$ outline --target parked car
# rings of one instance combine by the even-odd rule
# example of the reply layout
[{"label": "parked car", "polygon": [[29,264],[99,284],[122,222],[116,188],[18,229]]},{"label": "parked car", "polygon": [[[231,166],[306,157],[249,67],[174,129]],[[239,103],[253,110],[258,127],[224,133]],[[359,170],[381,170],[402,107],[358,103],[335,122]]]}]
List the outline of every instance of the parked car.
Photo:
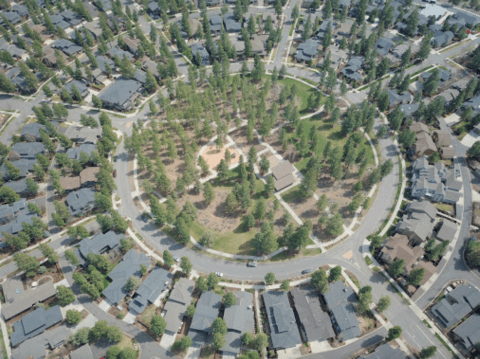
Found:
[{"label": "parked car", "polygon": [[247,265],[247,267],[257,267],[257,261],[251,261],[253,262],[248,262]]},{"label": "parked car", "polygon": [[219,272],[215,272],[215,273],[218,277],[222,277],[225,275],[223,273]]},{"label": "parked car", "polygon": [[177,262],[177,263],[181,261],[181,259],[177,257],[173,257],[175,262]]},{"label": "parked car", "polygon": [[115,179],[117,175],[117,171],[115,169],[113,172],[113,176]]},{"label": "parked car", "polygon": [[311,273],[311,269],[306,269],[302,271],[301,274],[307,274]]},{"label": "parked car", "polygon": [[117,162],[118,160],[118,156],[114,156],[114,162]]},{"label": "parked car", "polygon": [[143,215],[142,214],[141,218],[143,222],[148,223],[149,219],[147,216]]}]

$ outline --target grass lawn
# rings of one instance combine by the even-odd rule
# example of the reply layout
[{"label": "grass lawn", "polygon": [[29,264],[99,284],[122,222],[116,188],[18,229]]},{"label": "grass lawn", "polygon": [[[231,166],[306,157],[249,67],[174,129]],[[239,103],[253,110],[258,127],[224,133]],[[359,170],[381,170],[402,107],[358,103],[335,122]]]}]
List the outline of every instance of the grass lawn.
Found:
[{"label": "grass lawn", "polygon": [[[329,121],[317,115],[311,118],[302,120],[304,123],[307,135],[309,134],[312,126],[316,126],[320,138],[314,152],[322,157],[325,146],[328,141],[332,142],[333,147],[339,146],[343,147],[347,141],[347,137],[342,137],[341,132],[341,125],[337,122],[333,124]],[[368,164],[374,165],[374,158],[373,151],[365,138],[357,148],[357,154],[365,147],[367,151]],[[303,173],[305,173],[306,167],[310,158],[310,156],[303,158],[295,163],[296,168]],[[293,142],[298,137],[295,131],[291,133],[287,133],[287,135]]]},{"label": "grass lawn", "polygon": [[453,212],[453,206],[448,204],[442,203],[435,203],[434,206],[439,210],[447,212]]},{"label": "grass lawn", "polygon": [[149,323],[150,322],[152,318],[155,314],[156,307],[153,305],[152,305],[148,307],[142,315],[142,318],[145,323]]},{"label": "grass lawn", "polygon": [[129,348],[134,349],[133,345],[132,340],[131,338],[125,335],[124,335],[122,340],[117,344],[116,344],[120,349]]}]

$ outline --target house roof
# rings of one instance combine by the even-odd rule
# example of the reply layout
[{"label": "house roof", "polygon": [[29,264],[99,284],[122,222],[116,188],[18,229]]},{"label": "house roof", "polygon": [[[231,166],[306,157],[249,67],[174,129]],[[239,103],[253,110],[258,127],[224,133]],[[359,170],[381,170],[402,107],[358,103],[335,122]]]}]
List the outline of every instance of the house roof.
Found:
[{"label": "house roof", "polygon": [[425,151],[429,150],[433,152],[437,152],[437,148],[430,134],[423,132],[419,132],[421,133],[417,133],[416,140],[412,147],[414,152],[417,156],[421,156],[424,155]]},{"label": "house roof", "polygon": [[409,246],[409,240],[407,236],[398,233],[391,237],[390,237],[381,251],[383,259],[392,262],[398,259],[403,259],[405,262],[405,268],[409,271],[418,260],[419,258],[423,256],[425,252],[423,248],[419,246],[413,247]]},{"label": "house roof", "polygon": [[87,87],[85,83],[82,81],[77,80],[73,80],[64,85],[64,89],[71,95],[73,95],[73,91],[72,90],[74,84],[75,86],[83,97],[87,96],[89,92]]},{"label": "house roof", "polygon": [[279,164],[272,168],[272,173],[275,179],[278,180],[288,175],[293,173],[295,170],[294,166],[288,161],[286,161]]},{"label": "house roof", "polygon": [[220,309],[222,298],[221,296],[211,291],[206,291],[208,292],[203,292],[198,301],[197,304],[190,328],[189,337],[191,331],[196,331],[203,332],[209,334],[211,331],[211,326],[213,322],[217,317]]},{"label": "house roof", "polygon": [[170,295],[164,307],[164,311],[165,313],[164,318],[167,323],[166,330],[170,332],[176,333],[178,330],[186,311],[187,306],[191,303],[192,299],[192,295],[195,284],[194,282],[185,278],[180,278],[175,284],[174,288],[170,293]]},{"label": "house roof", "polygon": [[246,332],[254,333],[254,315],[252,303],[253,301],[253,296],[251,293],[244,291],[234,292],[235,297],[238,299],[236,304],[226,308],[224,314],[224,318],[226,322],[228,331],[225,337],[225,345],[222,349],[223,352],[235,353],[236,354],[240,353],[241,345],[241,335]]},{"label": "house roof", "polygon": [[100,127],[95,128],[85,127],[75,127],[70,135],[70,139],[75,142],[90,143],[91,143],[95,144],[100,136],[101,136],[102,131]]},{"label": "house roof", "polygon": [[280,291],[269,291],[262,294],[265,305],[270,329],[270,338],[272,342],[272,347],[276,349],[291,348],[301,343],[301,337],[296,322],[293,310],[290,306],[287,293]]},{"label": "house roof", "polygon": [[439,150],[441,154],[442,158],[446,159],[450,159],[454,157],[456,154],[456,152],[454,148],[452,147],[443,147],[439,149]]},{"label": "house roof", "polygon": [[79,243],[79,247],[78,249],[83,258],[87,258],[88,254],[92,253],[96,255],[103,253],[106,249],[112,249],[116,247],[120,244],[120,240],[125,237],[121,234],[118,234],[111,230],[105,233],[100,233],[95,236],[91,238],[85,238]]},{"label": "house roof", "polygon": [[158,298],[163,291],[167,290],[172,281],[173,275],[164,269],[159,267],[155,267],[152,271],[142,283],[137,290],[133,299],[129,305],[129,308],[134,310],[138,313],[142,313],[146,308],[149,303],[154,303]]},{"label": "house roof", "polygon": [[448,240],[449,240],[451,243],[457,230],[457,226],[455,223],[448,220],[444,219],[442,223],[442,225],[436,236],[436,238],[443,241]]},{"label": "house roof", "polygon": [[22,128],[21,133],[20,133],[22,137],[26,137],[30,136],[34,139],[40,138],[40,130],[45,130],[45,126],[35,122],[36,123],[31,123],[27,124]]},{"label": "house roof", "polygon": [[[451,72],[447,70],[439,69],[438,68],[439,72],[440,80],[443,81],[447,81],[449,80],[451,76]],[[422,79],[427,80],[432,74],[433,73],[425,72],[420,75],[420,76]]]},{"label": "house roof", "polygon": [[10,221],[11,220],[22,211],[22,212],[26,210],[26,199],[23,198],[18,201],[14,202],[12,205],[8,204],[0,205],[0,222],[2,223],[6,223]]},{"label": "house roof", "polygon": [[89,345],[90,344],[86,344],[70,353],[70,359],[94,359],[91,349]]},{"label": "house roof", "polygon": [[413,98],[411,94],[409,92],[405,92],[398,94],[396,90],[388,90],[390,107],[391,106],[397,103],[409,103],[411,102]]},{"label": "house roof", "polygon": [[366,355],[362,355],[357,359],[387,359],[385,358],[392,359],[403,359],[407,358],[405,354],[402,352],[400,348],[393,349],[388,343],[385,343],[376,348],[374,352],[370,354]]},{"label": "house roof", "polygon": [[440,6],[432,4],[427,4],[419,13],[428,18],[428,17],[433,16],[437,19],[449,12],[444,8]]},{"label": "house roof", "polygon": [[141,278],[140,265],[150,266],[150,258],[145,254],[143,252],[131,249],[130,251],[125,254],[121,261],[107,276],[113,281],[104,289],[102,293],[110,302],[110,303],[117,304],[128,294],[124,287],[129,278],[133,276]]},{"label": "house roof", "polygon": [[[401,111],[404,113],[405,117],[409,118],[418,110],[419,106],[418,104],[401,104],[400,107]],[[428,131],[428,126],[427,129]]]},{"label": "house roof", "polygon": [[452,331],[463,341],[463,343],[468,351],[472,350],[479,341],[480,343],[480,314],[475,313],[456,328]]},{"label": "house roof", "polygon": [[23,178],[16,181],[11,181],[4,183],[4,186],[8,187],[12,189],[18,194],[24,194],[28,192],[28,188],[26,182],[26,178]]},{"label": "house roof", "polygon": [[335,335],[329,315],[321,309],[318,295],[314,287],[304,288],[306,287],[297,287],[290,290],[300,322],[304,329],[308,343],[316,340],[323,341],[335,337]]},{"label": "house roof", "polygon": [[291,174],[289,174],[285,176],[278,180],[275,180],[274,184],[276,192],[277,191],[279,191],[291,185],[295,182],[295,177]]},{"label": "house roof", "polygon": [[109,103],[117,105],[121,107],[125,105],[137,92],[142,86],[138,81],[131,79],[126,79],[122,77],[118,77],[111,85],[101,92],[99,97],[103,102],[105,101]]},{"label": "house roof", "polygon": [[10,336],[10,340],[12,344],[12,348],[28,339],[38,335],[50,327],[62,321],[64,319],[59,305],[56,305],[46,310],[42,306],[24,316],[20,320],[13,323],[14,332]]},{"label": "house roof", "polygon": [[431,310],[432,314],[438,318],[448,329],[457,323],[480,304],[480,293],[476,288],[471,285],[461,285],[446,295],[444,299],[434,305]]},{"label": "house roof", "polygon": [[80,181],[82,185],[88,182],[97,182],[97,174],[99,173],[100,169],[99,167],[87,167],[81,171],[79,175]]},{"label": "house roof", "polygon": [[95,203],[95,190],[88,188],[83,188],[79,190],[71,193],[67,196],[65,201],[67,205],[71,215],[74,216],[81,213],[86,210],[90,209],[89,205],[90,206]]},{"label": "house roof", "polygon": [[59,180],[60,184],[63,189],[67,191],[75,190],[80,188],[81,186],[80,176],[74,176],[73,177],[69,176],[63,176],[59,178]]},{"label": "house roof", "polygon": [[39,335],[26,341],[16,349],[12,351],[12,359],[23,359],[27,358],[32,359],[42,359],[46,357],[46,348],[54,349],[60,346],[67,340],[71,333],[70,329],[66,325],[62,325],[51,330],[46,331]]},{"label": "house roof", "polygon": [[475,113],[478,113],[480,110],[480,95],[478,95],[476,96],[471,98],[463,103],[462,108],[471,107]]},{"label": "house roof", "polygon": [[384,56],[393,48],[395,44],[394,43],[391,39],[385,38],[382,37],[377,40],[375,44],[375,49],[376,47],[377,52],[380,56]]},{"label": "house roof", "polygon": [[17,152],[22,158],[35,159],[37,154],[41,154],[45,153],[45,148],[43,144],[44,143],[38,142],[17,142],[19,143],[15,143],[12,147],[10,151]]},{"label": "house roof", "polygon": [[20,289],[21,292],[6,303],[2,307],[2,312],[6,320],[8,320],[28,309],[32,307],[32,305],[38,302],[42,302],[56,294],[56,290],[53,284],[54,283],[50,281],[46,283],[39,286],[33,290],[23,290],[23,285]]},{"label": "house roof", "polygon": [[426,213],[431,220],[434,220],[438,211],[437,210],[430,202],[426,201],[422,201],[422,202],[414,200],[409,203],[405,209],[407,213]]},{"label": "house roof", "polygon": [[114,47],[107,51],[107,54],[113,59],[115,56],[116,55],[121,59],[123,59],[124,56],[128,58],[128,60],[132,61],[134,58],[134,56],[129,52],[123,50],[117,47]]}]

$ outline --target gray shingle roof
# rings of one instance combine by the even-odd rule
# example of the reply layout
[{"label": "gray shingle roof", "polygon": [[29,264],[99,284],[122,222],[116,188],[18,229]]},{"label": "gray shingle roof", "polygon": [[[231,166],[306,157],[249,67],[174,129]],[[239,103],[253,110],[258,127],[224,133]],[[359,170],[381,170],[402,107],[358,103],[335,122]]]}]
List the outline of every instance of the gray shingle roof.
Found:
[{"label": "gray shingle roof", "polygon": [[[35,159],[25,159],[21,159],[16,161],[11,161],[12,164],[19,169],[20,169],[20,178],[27,176],[27,172],[31,172],[36,161]],[[1,174],[3,179],[8,179],[8,173],[6,168],[5,163],[1,165],[0,172]]]},{"label": "gray shingle roof", "polygon": [[452,331],[461,339],[463,344],[468,351],[472,350],[477,343],[480,342],[480,314],[474,312],[474,314]]},{"label": "gray shingle roof", "polygon": [[82,96],[82,97],[86,97],[89,93],[88,89],[86,85],[83,81],[74,80],[65,84],[64,88],[69,94],[73,96],[72,86],[75,85],[79,91]]},{"label": "gray shingle roof", "polygon": [[345,341],[361,335],[361,332],[358,321],[356,317],[354,308],[352,303],[356,303],[357,299],[352,289],[348,287],[341,281],[337,281],[329,286],[329,292],[323,294],[326,304],[329,309],[334,320],[332,320],[335,329],[342,338]]},{"label": "gray shingle roof", "polygon": [[70,353],[70,359],[94,359],[91,349],[89,345],[90,344],[86,344]]},{"label": "gray shingle roof", "polygon": [[445,325],[448,329],[457,323],[480,304],[480,293],[476,288],[471,285],[461,285],[446,295],[446,297],[432,307],[431,311],[433,315]]},{"label": "gray shingle roof", "polygon": [[310,342],[318,340],[321,341],[335,337],[335,335],[329,315],[321,309],[318,295],[316,291],[313,287],[303,288],[296,288],[290,290],[301,325],[304,329],[307,341]]},{"label": "gray shingle roof", "polygon": [[392,40],[390,39],[384,38],[380,38],[376,41],[375,46],[376,50],[379,55],[384,56],[394,47],[394,44]]},{"label": "gray shingle roof", "polygon": [[191,303],[192,299],[192,295],[194,288],[195,283],[192,281],[185,278],[180,278],[176,283],[164,307],[164,313],[165,311],[164,319],[166,320],[167,324],[166,330],[170,332],[175,333],[178,331],[180,324],[185,314],[187,306]]},{"label": "gray shingle roof", "polygon": [[448,240],[451,242],[457,230],[457,225],[454,223],[448,220],[444,219],[441,227],[436,236],[436,238],[443,241]]},{"label": "gray shingle roof", "polygon": [[295,346],[301,343],[301,339],[293,310],[290,306],[287,293],[280,291],[269,291],[262,294],[265,305],[267,315],[270,329],[270,335],[273,348],[277,349],[290,348]]},{"label": "gray shingle roof", "polygon": [[11,150],[18,153],[22,158],[31,159],[36,159],[36,155],[39,154],[44,154],[45,152],[45,148],[43,144],[44,143],[38,142],[17,142],[19,143],[15,143],[12,147]]},{"label": "gray shingle roof", "polygon": [[14,190],[15,192],[16,193],[21,195],[23,194],[27,194],[28,192],[28,190],[26,182],[26,178],[22,178],[22,179],[15,181],[6,182],[4,185]]},{"label": "gray shingle roof", "polygon": [[36,123],[31,123],[27,124],[22,128],[21,133],[20,133],[22,137],[31,138],[35,139],[40,140],[40,130],[45,130],[45,126],[35,122]]},{"label": "gray shingle roof", "polygon": [[112,281],[102,293],[109,301],[110,303],[117,304],[128,294],[124,287],[129,278],[133,276],[140,278],[141,276],[140,267],[142,264],[148,267],[150,264],[150,259],[142,252],[133,249],[125,254],[121,261],[108,275],[108,276]]},{"label": "gray shingle roof", "polygon": [[72,216],[75,216],[91,209],[95,204],[95,190],[88,188],[84,188],[77,191],[71,193],[67,196],[65,201]]},{"label": "gray shingle roof", "polygon": [[28,309],[32,307],[32,305],[38,302],[42,302],[56,294],[56,290],[53,284],[54,283],[50,281],[46,283],[39,286],[33,290],[23,290],[23,286],[19,289],[20,293],[14,296],[6,303],[2,307],[2,312],[6,320],[8,320]]},{"label": "gray shingle roof", "polygon": [[74,147],[70,148],[67,150],[67,154],[71,160],[72,159],[78,160],[80,159],[80,155],[83,151],[85,153],[90,157],[92,153],[92,152],[96,150],[96,144],[86,143],[82,144],[78,147]]},{"label": "gray shingle roof", "polygon": [[46,310],[42,306],[31,312],[26,315],[20,320],[13,323],[14,332],[10,336],[10,340],[13,347],[14,347],[28,339],[38,335],[50,327],[62,321],[63,317],[59,304]]},{"label": "gray shingle roof", "polygon": [[240,353],[241,345],[241,335],[246,332],[254,333],[254,315],[252,303],[253,299],[253,295],[251,293],[244,291],[234,292],[237,301],[236,305],[225,308],[224,318],[226,322],[228,331],[225,337],[225,345],[222,349],[223,352],[233,353],[236,354]]},{"label": "gray shingle roof", "polygon": [[131,79],[127,79],[120,77],[115,80],[113,84],[100,93],[99,98],[106,104],[111,104],[111,106],[115,106],[127,108],[131,98],[133,97],[142,86],[138,81]]},{"label": "gray shingle roof", "polygon": [[112,230],[105,233],[101,233],[91,238],[86,238],[82,240],[79,244],[78,252],[83,256],[81,257],[86,258],[88,254],[92,253],[97,255],[102,253],[108,250],[116,247],[120,244],[120,240],[125,237],[121,234],[117,234]]},{"label": "gray shingle roof", "polygon": [[142,283],[137,290],[133,299],[129,304],[129,308],[134,310],[138,313],[141,313],[145,310],[149,303],[153,303],[157,300],[161,293],[167,290],[172,281],[173,275],[169,272],[164,269],[159,267],[155,267],[152,271]]},{"label": "gray shingle roof", "polygon": [[211,332],[211,326],[213,322],[218,316],[221,304],[222,298],[221,296],[211,291],[203,292],[198,301],[196,307],[195,313],[192,319],[192,322],[190,328],[189,336],[194,336],[195,332],[191,334],[192,331],[202,332],[208,334]]},{"label": "gray shingle roof", "polygon": [[358,358],[359,359],[387,359],[385,358],[392,359],[405,359],[406,355],[402,352],[400,348],[393,349],[388,343],[387,343],[380,345],[374,352],[368,355],[363,355]]},{"label": "gray shingle roof", "polygon": [[71,333],[70,329],[66,325],[62,325],[54,329],[47,331],[37,336],[26,341],[20,346],[12,351],[12,359],[23,359],[27,358],[32,359],[42,359],[46,357],[46,348],[54,349],[62,345],[67,340]]}]

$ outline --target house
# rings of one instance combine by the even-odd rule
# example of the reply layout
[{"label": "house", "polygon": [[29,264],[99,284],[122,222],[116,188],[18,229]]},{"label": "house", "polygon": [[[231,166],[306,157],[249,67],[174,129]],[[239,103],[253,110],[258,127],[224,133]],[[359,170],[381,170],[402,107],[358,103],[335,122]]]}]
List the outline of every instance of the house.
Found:
[{"label": "house", "polygon": [[440,230],[437,233],[435,237],[439,240],[442,241],[449,240],[451,243],[457,231],[457,226],[454,222],[444,219],[441,226]]},{"label": "house", "polygon": [[461,10],[456,8],[452,8],[453,13],[454,12],[453,16],[449,17],[449,22],[450,26],[457,24],[459,29],[461,26],[465,26],[471,29],[476,27],[480,22],[480,17],[476,16],[474,13]]},{"label": "house", "polygon": [[480,293],[473,285],[468,284],[466,285],[461,285],[450,292],[445,294],[445,298],[444,298],[433,306],[430,311],[433,316],[443,325],[448,329],[455,325],[465,317],[479,305],[480,305]]},{"label": "house", "polygon": [[118,265],[108,274],[108,278],[112,281],[103,291],[102,294],[111,305],[118,305],[129,292],[124,289],[124,287],[130,277],[135,277],[140,278],[141,274],[140,269],[141,265],[150,266],[150,258],[145,254],[143,252],[131,249],[131,250],[127,252]]},{"label": "house", "polygon": [[55,349],[65,344],[71,333],[70,329],[66,325],[62,325],[51,330],[47,331],[33,338],[29,339],[16,349],[12,351],[12,359],[23,359],[27,358],[32,359],[42,359],[47,356],[47,352]]},{"label": "house", "polygon": [[107,252],[114,248],[118,247],[122,238],[124,238],[122,234],[117,234],[112,230],[105,233],[100,233],[95,236],[91,238],[84,238],[79,244],[78,250],[77,248],[75,252],[80,262],[80,265],[85,265],[87,257],[90,253],[97,255]]},{"label": "house", "polygon": [[148,14],[154,19],[156,19],[160,18],[161,14],[161,9],[156,1],[152,1],[148,3],[147,10]]},{"label": "house", "polygon": [[442,159],[453,159],[456,154],[455,149],[452,147],[443,147],[439,149],[439,154],[441,155]]},{"label": "house", "polygon": [[20,213],[26,210],[27,207],[25,199],[20,199],[12,204],[8,204],[0,205],[0,225],[6,224],[15,219],[16,216]]},{"label": "house", "polygon": [[225,15],[224,20],[224,24],[226,32],[231,33],[240,33],[240,32],[242,28],[242,23],[236,20],[233,14],[234,13],[230,13]]},{"label": "house", "polygon": [[361,335],[361,331],[359,327],[359,323],[356,317],[354,305],[357,301],[356,296],[352,289],[348,287],[341,281],[337,281],[329,286],[329,292],[322,294],[330,314],[335,331],[338,335],[338,339],[345,341],[352,339]]},{"label": "house", "polygon": [[39,285],[38,288],[25,290],[20,276],[17,276],[6,280],[2,285],[5,298],[5,304],[2,305],[2,312],[4,317],[7,321],[29,309],[37,303],[42,302],[56,295],[56,290],[52,281]]},{"label": "house", "polygon": [[74,85],[79,91],[83,99],[89,95],[89,91],[87,86],[83,81],[73,80],[64,85],[64,89],[72,96],[74,95],[72,89]]},{"label": "house", "polygon": [[432,138],[429,133],[421,132],[416,134],[416,140],[409,151],[409,155],[413,158],[418,158],[431,155],[436,152],[437,152],[437,148]]},{"label": "house", "polygon": [[102,102],[104,108],[112,109],[120,111],[126,111],[133,107],[133,102],[138,95],[138,92],[142,86],[138,81],[131,79],[126,79],[122,77],[118,77],[111,85],[101,92],[99,97]]},{"label": "house", "polygon": [[45,126],[36,122],[34,123],[30,123],[23,126],[20,135],[23,141],[32,142],[39,142],[41,141],[40,130],[44,130],[45,132]]},{"label": "house", "polygon": [[132,61],[134,58],[134,56],[129,52],[123,50],[117,47],[113,47],[109,51],[108,50],[106,54],[108,54],[112,60],[115,56],[118,56],[119,59],[123,59],[124,55],[128,60]]},{"label": "house", "polygon": [[261,57],[263,57],[267,55],[266,48],[266,44],[268,40],[269,36],[268,34],[255,34],[251,40],[252,53],[255,55],[256,54],[257,54]]},{"label": "house", "polygon": [[223,19],[221,16],[217,15],[214,15],[209,18],[210,24],[210,28],[213,35],[216,35],[221,29],[223,25]]},{"label": "house", "polygon": [[[54,49],[50,47],[46,47],[42,50],[44,55],[42,59],[42,62],[49,67],[57,67],[57,57],[55,53],[55,49]],[[65,60],[67,57],[63,52],[59,52],[61,57]]]},{"label": "house", "polygon": [[451,12],[450,12],[443,7],[433,4],[427,4],[419,13],[427,18],[431,16],[435,17],[436,21],[437,20],[446,15],[451,14]]},{"label": "house", "polygon": [[468,351],[472,351],[475,348],[476,344],[480,342],[480,314],[475,313],[451,332],[456,340],[460,342]]},{"label": "house", "polygon": [[86,344],[82,346],[75,350],[70,353],[70,359],[94,359],[94,357],[90,347],[89,344]]},{"label": "house", "polygon": [[382,37],[377,40],[374,45],[377,52],[380,56],[386,56],[395,45],[393,41],[391,39],[385,38]]},{"label": "house", "polygon": [[389,98],[389,107],[392,108],[397,106],[401,104],[408,104],[412,102],[413,98],[413,96],[408,92],[403,92],[399,94],[396,90],[388,90]]},{"label": "house", "polygon": [[426,241],[431,234],[435,223],[435,217],[437,213],[437,209],[428,201],[419,202],[417,201],[412,201],[407,206],[401,221],[397,224],[396,230],[398,233],[406,235],[410,240],[416,244],[419,244]]},{"label": "house", "polygon": [[92,187],[96,185],[97,181],[97,176],[101,168],[97,167],[87,167],[81,171],[79,175],[80,181],[80,183],[82,187]]},{"label": "house", "polygon": [[95,40],[99,40],[102,34],[102,28],[101,30],[100,20],[94,20],[90,22],[86,22],[84,25],[84,28],[87,29]]},{"label": "house", "polygon": [[20,4],[16,4],[11,7],[12,11],[17,13],[21,18],[26,19],[29,15],[28,7],[24,5]]},{"label": "house", "polygon": [[272,168],[272,174],[275,180],[275,188],[277,192],[291,185],[295,182],[295,178],[293,174],[295,169],[288,160],[279,164]]},{"label": "house", "polygon": [[448,45],[455,36],[452,31],[444,31],[446,32],[440,31],[435,31],[430,41],[432,47],[442,47]]},{"label": "house", "polygon": [[5,26],[6,26],[6,24],[3,18],[4,17],[9,22],[14,25],[20,23],[22,19],[20,15],[17,12],[13,11],[2,11],[2,18],[0,18],[0,25]]},{"label": "house", "polygon": [[287,293],[283,291],[267,291],[262,295],[268,320],[268,323],[270,331],[270,337],[272,344],[272,348],[277,349],[283,349],[292,348],[302,343],[295,317],[293,309],[291,308]]},{"label": "house", "polygon": [[207,291],[202,293],[197,303],[195,313],[192,319],[188,335],[194,343],[204,343],[207,337],[211,332],[211,327],[214,321],[218,316],[222,300],[221,296],[211,291]]},{"label": "house", "polygon": [[300,323],[301,334],[304,342],[324,341],[335,337],[335,334],[329,315],[321,309],[319,298],[316,290],[312,287],[295,287],[290,291]]},{"label": "house", "polygon": [[319,44],[316,40],[309,39],[299,45],[293,55],[297,62],[304,63],[314,59],[314,58],[318,56],[318,52]]},{"label": "house", "polygon": [[[12,234],[17,234],[24,229],[22,223],[33,224],[33,218],[38,216],[33,213],[29,213],[28,209],[20,211],[17,215],[16,213],[15,217],[6,224],[0,226],[0,234],[1,234],[0,238],[4,237],[3,233]],[[7,244],[4,242],[0,242],[0,248]]]},{"label": "house", "polygon": [[100,127],[95,128],[87,127],[75,127],[70,135],[70,139],[77,144],[82,144],[86,143],[95,144],[97,141],[101,136],[102,131]]},{"label": "house", "polygon": [[[37,161],[33,159],[27,159],[23,158],[17,161],[11,161],[12,164],[20,170],[20,176],[17,178],[21,178],[26,177],[28,172],[32,172],[33,171],[33,167]],[[0,172],[4,180],[8,180],[12,179],[9,175],[6,167],[4,162],[0,168]]]},{"label": "house", "polygon": [[32,338],[42,333],[49,328],[63,320],[63,316],[59,304],[47,309],[46,311],[44,307],[38,308],[24,316],[19,320],[13,323],[14,332],[9,337],[13,348],[28,339]]},{"label": "house", "polygon": [[210,61],[210,56],[208,52],[205,47],[198,43],[195,43],[190,46],[192,53],[193,58],[198,67],[199,66],[205,65],[205,66],[209,65]]},{"label": "house", "polygon": [[62,12],[59,14],[63,17],[64,21],[73,26],[79,25],[82,21],[81,17],[71,10],[66,10]]},{"label": "house", "polygon": [[126,36],[123,41],[128,51],[136,57],[137,55],[138,47],[141,43],[141,41],[139,39],[135,38],[136,39],[129,37],[131,36]]},{"label": "house", "polygon": [[[400,108],[404,115],[404,116],[407,120],[413,118],[413,116],[417,110],[418,110],[419,106],[418,104],[404,104],[400,105]],[[428,126],[427,128],[427,134],[428,132]]]},{"label": "house", "polygon": [[26,159],[30,159],[34,160],[38,154],[45,154],[46,151],[44,146],[43,143],[39,142],[17,142],[11,147],[11,151],[17,153],[21,158]]},{"label": "house", "polygon": [[242,346],[241,336],[247,332],[254,334],[255,330],[253,304],[253,294],[246,291],[233,292],[237,300],[235,305],[230,306],[225,309],[224,317],[227,327],[227,332],[225,336],[225,344],[221,349],[223,353],[229,354],[234,356],[239,354]]},{"label": "house", "polygon": [[28,189],[26,181],[26,178],[23,178],[16,181],[11,181],[4,183],[4,186],[8,187],[14,190],[15,192],[16,193],[22,197],[25,197],[32,194]]},{"label": "house", "polygon": [[163,293],[168,289],[172,282],[173,275],[164,269],[156,266],[139,287],[129,305],[129,308],[139,314],[145,310],[149,304],[154,304],[161,295]]},{"label": "house", "polygon": [[187,307],[193,300],[192,294],[196,283],[185,278],[180,278],[176,283],[167,300],[164,307],[164,318],[167,323],[165,330],[167,334],[173,335],[178,332],[183,324],[183,318],[185,315]]},{"label": "house", "polygon": [[467,107],[472,107],[474,114],[476,114],[480,112],[480,95],[478,95],[464,102],[460,109],[463,111],[465,111]]},{"label": "house", "polygon": [[360,72],[364,65],[364,58],[360,56],[352,56],[346,65],[340,72],[345,77],[350,80],[355,81],[359,81],[363,78]]},{"label": "house", "polygon": [[407,357],[401,350],[400,348],[393,349],[390,345],[389,343],[384,343],[375,349],[375,351],[370,354],[366,355],[362,355],[357,358],[360,359],[387,359],[385,358],[392,359],[406,359]]},{"label": "house", "polygon": [[[449,80],[451,76],[451,72],[447,70],[439,69],[439,77],[441,82],[445,82]],[[425,82],[432,74],[433,73],[426,72],[422,73],[420,76]]]},{"label": "house", "polygon": [[81,153],[85,154],[90,158],[93,152],[96,151],[96,145],[94,144],[88,143],[84,143],[77,147],[72,147],[68,149],[66,153],[71,160],[75,160],[79,161],[81,157]]},{"label": "house", "polygon": [[460,93],[461,92],[457,89],[453,88],[449,88],[439,94],[438,96],[443,98],[445,106],[451,105]]},{"label": "house", "polygon": [[61,186],[65,191],[65,193],[69,193],[76,190],[80,189],[81,185],[80,178],[79,176],[63,176],[59,178],[59,181]]},{"label": "house", "polygon": [[82,188],[82,189],[70,193],[66,198],[65,202],[70,212],[71,216],[83,215],[87,212],[91,210],[96,206],[95,197],[95,190],[88,188]]},{"label": "house", "polygon": [[222,2],[219,0],[206,0],[205,2],[206,6],[216,6],[220,4]]},{"label": "house", "polygon": [[59,39],[54,42],[51,46],[54,48],[59,50],[63,52],[68,56],[71,56],[81,51],[83,48],[70,41],[66,39]]},{"label": "house", "polygon": [[423,132],[429,134],[429,129],[427,125],[421,122],[413,122],[411,126],[409,128],[410,131],[414,131],[417,135],[418,134]]}]

